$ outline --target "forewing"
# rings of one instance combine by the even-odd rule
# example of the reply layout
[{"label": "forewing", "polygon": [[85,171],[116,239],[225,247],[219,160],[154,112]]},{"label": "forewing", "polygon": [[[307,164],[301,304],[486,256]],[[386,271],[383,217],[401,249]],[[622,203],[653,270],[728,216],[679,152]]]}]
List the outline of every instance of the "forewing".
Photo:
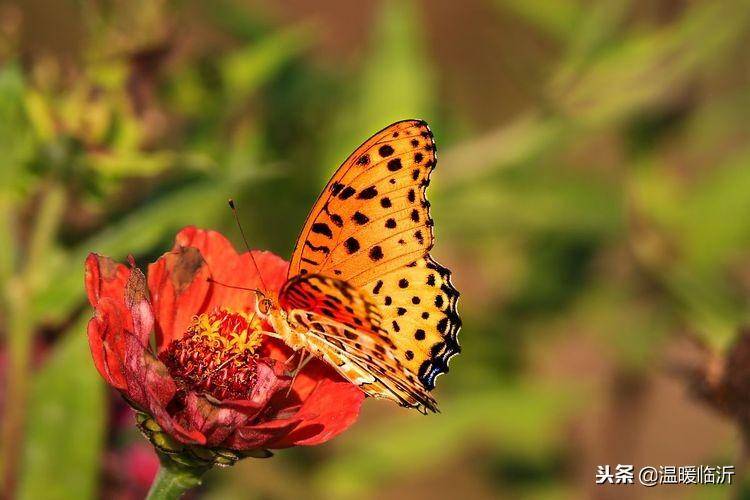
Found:
[{"label": "forewing", "polygon": [[288,276],[311,273],[326,274],[354,284],[361,284],[407,264],[426,254],[432,245],[431,222],[424,192],[435,164],[435,147],[431,132],[424,121],[410,120],[393,124],[372,137],[357,149],[336,172],[313,207],[300,235],[292,257]]}]

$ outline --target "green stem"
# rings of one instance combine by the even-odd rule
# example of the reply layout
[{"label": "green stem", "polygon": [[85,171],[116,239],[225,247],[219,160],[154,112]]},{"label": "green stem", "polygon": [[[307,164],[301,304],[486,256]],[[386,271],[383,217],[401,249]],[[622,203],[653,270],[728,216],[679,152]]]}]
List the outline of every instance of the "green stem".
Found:
[{"label": "green stem", "polygon": [[23,272],[23,277],[34,292],[43,284],[47,274],[43,264],[49,257],[50,250],[53,248],[58,231],[60,227],[67,200],[67,194],[62,185],[51,180],[47,186],[37,211],[37,216],[32,231]]},{"label": "green stem", "polygon": [[7,317],[7,339],[8,361],[6,385],[6,411],[3,417],[1,434],[3,446],[0,455],[0,474],[3,495],[12,498],[21,447],[23,440],[23,424],[25,417],[31,356],[36,319],[32,316],[30,303],[36,290],[43,281],[45,271],[42,264],[53,245],[65,207],[66,197],[64,189],[58,183],[50,183],[42,199],[32,231],[24,267],[8,280],[5,287],[2,307]]},{"label": "green stem", "polygon": [[197,468],[182,466],[173,461],[168,457],[160,455],[161,465],[158,473],[155,478],[147,497],[148,500],[169,500],[178,499],[187,491],[201,484],[201,478],[208,468]]},{"label": "green stem", "polygon": [[26,403],[28,372],[31,354],[31,338],[33,334],[33,324],[29,318],[27,302],[27,289],[20,280],[14,279],[7,285],[6,292],[8,323],[7,353],[8,357],[6,388],[6,407],[2,423],[2,453],[0,454],[2,467],[2,496],[12,497],[16,476]]}]

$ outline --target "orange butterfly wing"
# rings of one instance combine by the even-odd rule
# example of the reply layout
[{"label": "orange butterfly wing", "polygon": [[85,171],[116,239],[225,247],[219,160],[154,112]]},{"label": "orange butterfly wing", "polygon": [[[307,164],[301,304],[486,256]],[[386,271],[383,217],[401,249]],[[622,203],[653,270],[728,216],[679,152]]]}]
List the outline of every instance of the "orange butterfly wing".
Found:
[{"label": "orange butterfly wing", "polygon": [[447,371],[449,358],[460,351],[457,336],[461,323],[456,311],[457,292],[450,282],[450,271],[437,264],[429,254],[434,242],[429,206],[425,193],[431,173],[436,164],[436,151],[432,134],[424,121],[408,120],[390,125],[367,140],[342,164],[327,185],[309,215],[298,239],[289,270],[291,280],[298,275],[315,274],[332,277],[365,291],[381,315],[380,328],[393,343],[392,354],[405,368],[407,374],[416,374],[425,390],[433,389],[436,376]]},{"label": "orange butterfly wing", "polygon": [[327,185],[309,215],[298,239],[289,270],[289,276],[314,272],[328,275],[357,284],[364,284],[388,271],[405,265],[425,255],[432,245],[432,225],[424,192],[436,160],[434,143],[431,132],[423,121],[410,120],[396,123],[376,134],[359,147],[339,168]]},{"label": "orange butterfly wing", "polygon": [[279,295],[280,306],[286,310],[299,309],[318,314],[356,330],[377,334],[380,330],[381,316],[379,311],[366,294],[346,282],[317,274],[298,275],[288,280],[283,287]]},{"label": "orange butterfly wing", "polygon": [[351,381],[358,384],[371,396],[393,399],[405,406],[413,406],[436,411],[437,407],[434,400],[418,381],[416,375],[403,366],[397,347],[387,332],[381,328],[381,318],[378,308],[366,292],[340,280],[316,274],[308,274],[295,276],[285,284],[280,294],[280,306],[288,312],[288,320],[296,330],[306,331],[313,338],[308,338],[309,347],[317,352]]}]

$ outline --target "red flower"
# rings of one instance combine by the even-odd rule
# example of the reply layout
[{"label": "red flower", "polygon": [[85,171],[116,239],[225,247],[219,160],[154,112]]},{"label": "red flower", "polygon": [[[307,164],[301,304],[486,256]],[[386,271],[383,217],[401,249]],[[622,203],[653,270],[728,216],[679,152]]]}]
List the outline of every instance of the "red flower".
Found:
[{"label": "red flower", "polygon": [[[89,255],[86,262],[86,290],[95,314],[88,326],[89,343],[96,367],[104,379],[115,388],[138,410],[152,417],[148,420],[157,422],[159,433],[182,445],[242,451],[323,443],[347,429],[357,418],[364,395],[357,387],[345,381],[324,363],[315,360],[307,364],[291,384],[290,372],[298,362],[285,363],[293,354],[285,345],[259,332],[264,326],[254,317],[255,298],[253,293],[222,285],[253,288],[260,286],[260,280],[248,253],[239,254],[220,233],[188,227],[178,233],[174,248],[149,266],[147,279],[134,265],[128,267],[96,254]],[[253,251],[267,287],[279,290],[286,278],[288,263],[270,252]],[[150,344],[152,330],[155,334],[155,349]]]}]

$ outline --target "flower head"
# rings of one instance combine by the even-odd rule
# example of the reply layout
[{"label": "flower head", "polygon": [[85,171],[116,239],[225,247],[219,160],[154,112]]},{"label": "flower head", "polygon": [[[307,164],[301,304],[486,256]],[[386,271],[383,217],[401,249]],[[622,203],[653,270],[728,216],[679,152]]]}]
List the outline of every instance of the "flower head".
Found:
[{"label": "flower head", "polygon": [[[262,450],[323,443],[342,432],[356,420],[364,395],[357,387],[343,380],[332,368],[317,360],[306,365],[294,380],[291,374],[297,363],[286,363],[293,354],[284,344],[261,333],[271,328],[255,317],[255,295],[239,288],[256,288],[262,283],[248,253],[239,254],[220,233],[188,227],[177,234],[174,248],[149,266],[147,277],[133,265],[118,264],[108,258],[91,253],[86,262],[86,289],[95,314],[88,326],[89,343],[98,372],[140,412],[139,427],[162,452],[173,454],[175,459],[207,464],[230,464],[244,454],[264,455]],[[277,291],[285,281],[288,263],[271,253],[253,252],[265,285]]]},{"label": "flower head", "polygon": [[223,309],[214,309],[212,312],[196,315],[182,338],[173,340],[159,356],[173,377],[184,386],[220,401],[250,398],[254,387],[258,380],[258,356],[255,351],[262,345],[261,322],[252,316]]}]

